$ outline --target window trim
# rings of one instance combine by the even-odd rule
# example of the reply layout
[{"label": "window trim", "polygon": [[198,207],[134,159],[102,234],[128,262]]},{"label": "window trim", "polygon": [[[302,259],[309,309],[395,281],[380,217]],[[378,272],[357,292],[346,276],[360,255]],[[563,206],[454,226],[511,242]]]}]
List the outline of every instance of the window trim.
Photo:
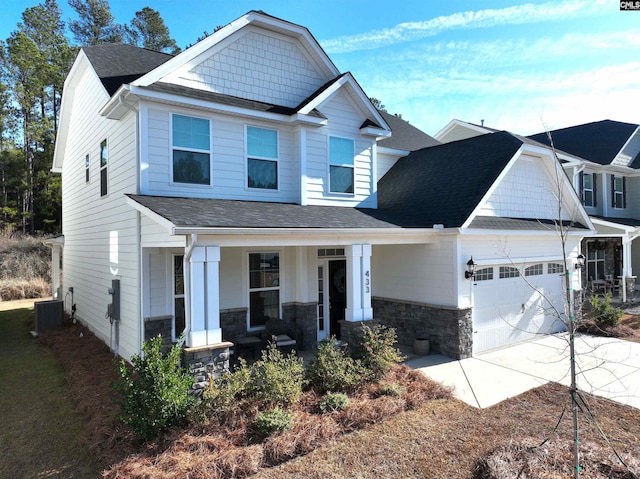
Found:
[{"label": "window trim", "polygon": [[[109,170],[108,166],[109,160],[109,154],[108,139],[106,138],[100,142],[99,153],[100,163],[100,196],[103,197],[108,196],[109,190],[109,181],[108,174]],[[104,178],[103,175],[103,170],[104,172]]]},{"label": "window trim", "polygon": [[[626,209],[626,176],[618,176],[611,174],[612,204],[612,208],[617,209]],[[617,188],[617,181],[615,180],[619,180],[620,189]]]},{"label": "window trim", "polygon": [[[184,113],[170,112],[170,122],[169,126],[170,144],[169,166],[170,174],[170,185],[182,187],[195,188],[211,187],[213,183],[213,149],[212,145],[213,139],[212,124],[212,120],[207,117]],[[191,153],[207,154],[209,158],[209,183],[199,183],[179,182],[174,179],[174,151],[193,152]],[[207,121],[208,125],[209,146],[208,150],[178,146],[174,146],[174,118],[177,116]]]},{"label": "window trim", "polygon": [[[276,192],[280,191],[280,132],[278,129],[246,124],[245,127],[245,188],[248,190],[264,192]],[[251,128],[262,130],[271,131],[276,133],[276,156],[275,158],[249,154],[249,129]],[[263,188],[249,185],[249,160],[263,161],[267,161],[275,163],[276,169],[276,188]]]},{"label": "window trim", "polygon": [[[349,197],[354,197],[356,189],[356,167],[355,165],[356,161],[355,157],[356,145],[356,140],[353,138],[335,135],[328,135],[327,140],[327,146],[328,168],[327,172],[328,182],[328,193],[331,195],[335,195]],[[352,164],[350,165],[339,163],[333,163],[331,156],[331,138],[342,140],[347,140],[351,142],[353,146]],[[332,185],[331,178],[331,166],[343,168],[350,168],[352,176],[352,192],[346,192],[334,191],[331,189]]]},{"label": "window trim", "polygon": [[[253,292],[277,290],[279,292],[278,297],[278,317],[281,317],[282,313],[283,297],[283,291],[282,286],[284,282],[284,273],[283,250],[275,248],[277,249],[255,250],[247,250],[245,254],[246,267],[244,269],[246,277],[246,285],[245,289],[246,293],[247,316],[246,321],[247,331],[250,332],[264,330],[264,325],[256,326],[251,327],[251,293]],[[251,288],[250,265],[251,267],[250,254],[277,254],[279,258],[279,269],[278,273],[279,281],[277,286],[274,286],[262,288]]]}]

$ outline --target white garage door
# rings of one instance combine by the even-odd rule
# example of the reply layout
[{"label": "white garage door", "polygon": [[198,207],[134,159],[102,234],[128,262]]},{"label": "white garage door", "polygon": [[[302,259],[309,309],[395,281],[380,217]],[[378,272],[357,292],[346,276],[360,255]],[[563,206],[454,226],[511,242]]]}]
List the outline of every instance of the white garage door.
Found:
[{"label": "white garage door", "polygon": [[[473,354],[529,339],[541,334],[549,334],[564,330],[564,326],[557,313],[564,314],[564,288],[563,276],[547,264],[539,264],[517,269],[511,266],[498,266],[479,269],[477,279],[474,283],[473,334]],[[513,276],[520,273],[524,277]],[[523,275],[526,269],[529,275]]]}]

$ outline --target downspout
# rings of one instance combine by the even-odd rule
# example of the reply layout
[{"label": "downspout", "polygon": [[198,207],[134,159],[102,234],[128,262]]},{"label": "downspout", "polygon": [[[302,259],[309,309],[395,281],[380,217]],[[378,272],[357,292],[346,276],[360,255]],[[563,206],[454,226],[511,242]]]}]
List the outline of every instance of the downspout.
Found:
[{"label": "downspout", "polygon": [[[136,212],[136,235],[138,247],[138,276],[137,287],[140,300],[136,302],[136,311],[138,318],[138,336],[140,340],[139,344],[141,348],[144,339],[144,323],[142,303],[145,300],[143,292],[143,278],[144,272],[143,251],[141,233],[141,216],[140,212]],[[135,160],[136,180],[136,194],[140,194],[140,161],[141,157],[140,132],[140,117],[139,110],[124,100],[124,92],[117,98],[120,104],[131,111],[135,114],[136,136],[135,140],[136,144],[135,148],[136,162]]]},{"label": "downspout", "polygon": [[191,274],[190,267],[190,259],[197,242],[197,234],[194,233],[190,235],[191,241],[187,241],[183,263],[184,275],[185,297],[185,328],[183,332],[181,341],[178,343],[178,347],[182,347],[184,344],[191,328],[191,289],[190,278]]}]

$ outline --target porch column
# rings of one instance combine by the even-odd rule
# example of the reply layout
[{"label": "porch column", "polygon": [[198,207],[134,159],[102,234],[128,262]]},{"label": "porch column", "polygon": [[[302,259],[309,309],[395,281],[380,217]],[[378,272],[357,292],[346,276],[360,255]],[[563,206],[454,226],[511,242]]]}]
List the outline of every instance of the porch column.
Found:
[{"label": "porch column", "polygon": [[222,339],[222,332],[220,326],[219,301],[219,276],[220,246],[195,246],[192,251],[189,260],[189,296],[190,320],[189,335],[187,343],[189,347],[198,347],[220,343]]},{"label": "porch column", "polygon": [[633,275],[632,270],[632,263],[631,250],[632,240],[627,232],[622,238],[622,264],[623,262],[621,287],[622,291],[622,301],[626,303],[627,301],[627,280]]},{"label": "porch column", "polygon": [[352,322],[370,320],[374,317],[371,305],[371,273],[370,269],[371,245],[365,244],[363,245],[352,245],[345,248],[347,263],[347,307],[345,313],[345,319]]}]

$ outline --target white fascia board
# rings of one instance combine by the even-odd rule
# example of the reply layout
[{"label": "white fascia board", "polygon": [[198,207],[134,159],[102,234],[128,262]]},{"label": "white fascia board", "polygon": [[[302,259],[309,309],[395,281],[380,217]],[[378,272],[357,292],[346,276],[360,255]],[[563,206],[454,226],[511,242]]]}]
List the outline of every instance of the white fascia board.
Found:
[{"label": "white fascia board", "polygon": [[360,129],[360,133],[364,136],[368,136],[375,137],[377,142],[384,139],[391,137],[391,132],[380,128],[372,127],[368,127]]},{"label": "white fascia board", "polygon": [[[327,100],[342,88],[347,87],[351,89],[352,93],[356,95],[363,107],[372,114],[381,127],[382,130],[391,133],[391,129],[384,119],[370,101],[360,86],[349,71],[299,110],[300,113],[307,114]],[[378,137],[381,133],[379,129]]]},{"label": "white fascia board", "polygon": [[167,104],[184,106],[208,111],[243,117],[289,124],[302,124],[319,127],[326,125],[327,119],[319,117],[299,114],[287,115],[258,111],[247,108],[237,107],[190,98],[175,94],[151,91],[135,85],[122,85],[105,106],[100,110],[100,114],[111,119],[120,119],[129,110],[121,104],[120,97],[126,98],[133,96],[139,99],[153,101]]},{"label": "white fascia board", "polygon": [[411,152],[412,151],[406,150],[402,150],[391,148],[378,146],[378,153],[393,155],[398,157],[399,158],[406,156],[408,156]]},{"label": "white fascia board", "polygon": [[465,222],[460,227],[464,229],[468,228],[472,221],[477,216],[478,212],[488,200],[498,186],[504,179],[507,174],[517,160],[522,154],[524,145],[521,145],[519,149],[515,153],[490,187],[471,213]]},{"label": "white fascia board", "polygon": [[[498,236],[502,237],[511,236],[533,236],[538,237],[542,236],[557,235],[559,231],[552,225],[551,224],[547,230],[522,230],[500,229],[490,230],[486,229],[464,228],[460,230],[460,235],[492,236]],[[566,232],[568,236],[579,236],[577,237],[591,236],[595,236],[595,231],[591,230],[578,229],[570,229]]]},{"label": "white fascia board", "polygon": [[142,205],[136,201],[129,197],[126,197],[127,204],[146,216],[156,223],[160,225],[165,228],[172,234],[175,226],[172,222],[160,215],[159,215],[152,210]]},{"label": "white fascia board", "polygon": [[635,227],[618,223],[603,219],[597,218],[592,218],[591,220],[594,225],[599,225],[614,229],[619,229],[623,233],[632,233],[640,230],[640,227]]},{"label": "white fascia board", "polygon": [[437,230],[430,228],[407,229],[399,228],[288,228],[242,228],[173,226],[173,234],[180,235],[200,234],[229,235],[281,235],[288,236],[317,235],[323,236],[384,235],[402,236],[403,235],[431,235],[438,234]]}]

